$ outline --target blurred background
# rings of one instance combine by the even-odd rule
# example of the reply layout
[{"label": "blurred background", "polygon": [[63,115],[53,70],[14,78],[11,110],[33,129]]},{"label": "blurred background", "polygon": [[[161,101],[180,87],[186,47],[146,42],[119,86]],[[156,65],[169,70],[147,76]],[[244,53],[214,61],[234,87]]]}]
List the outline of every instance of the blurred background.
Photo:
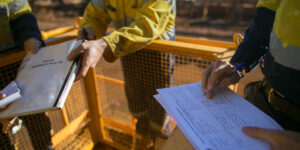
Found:
[{"label": "blurred background", "polygon": [[[177,35],[196,37],[203,37],[213,39],[232,41],[232,35],[235,33],[243,33],[246,28],[251,22],[252,17],[255,13],[255,7],[257,0],[177,0],[177,10],[176,29]],[[48,30],[63,26],[72,25],[75,17],[83,15],[84,9],[89,0],[30,0],[34,14],[37,16],[41,30]]]},{"label": "blurred background", "polygon": [[[244,33],[244,32],[250,24],[253,16],[254,17],[257,0],[177,0],[176,35],[181,36],[192,37],[204,39],[211,39],[223,41],[228,41],[232,42],[232,36],[236,33]],[[73,25],[74,19],[79,16],[83,16],[84,10],[90,0],[29,0],[31,4],[33,11],[37,18],[41,31],[47,31],[61,27]],[[242,97],[245,84],[251,81],[256,81],[262,78],[262,75],[259,68],[258,68],[245,76],[239,84],[238,92]]]}]

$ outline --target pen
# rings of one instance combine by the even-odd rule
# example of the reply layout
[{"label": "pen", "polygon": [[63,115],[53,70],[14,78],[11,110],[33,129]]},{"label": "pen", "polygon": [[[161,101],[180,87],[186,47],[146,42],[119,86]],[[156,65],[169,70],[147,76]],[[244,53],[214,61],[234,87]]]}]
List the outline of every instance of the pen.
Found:
[{"label": "pen", "polygon": [[245,65],[245,63],[243,61],[242,64],[241,62],[238,66],[237,65],[231,73],[233,73],[237,71]]},{"label": "pen", "polygon": [[86,29],[84,28],[82,28],[83,32],[84,38],[83,42],[86,42],[88,40],[87,35],[88,37],[88,33]]},{"label": "pen", "polygon": [[[245,63],[243,62],[241,63],[233,69],[229,75],[228,76],[232,75],[233,73],[237,71],[245,65]],[[214,88],[218,86],[219,86],[220,82],[218,81],[216,85],[215,84]],[[208,90],[203,93],[205,95],[212,90]]]}]

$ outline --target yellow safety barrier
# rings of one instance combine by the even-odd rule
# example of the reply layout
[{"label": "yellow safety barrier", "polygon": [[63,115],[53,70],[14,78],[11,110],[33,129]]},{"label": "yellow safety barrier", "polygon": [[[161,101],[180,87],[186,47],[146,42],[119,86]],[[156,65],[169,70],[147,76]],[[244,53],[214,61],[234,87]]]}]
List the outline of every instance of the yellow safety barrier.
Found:
[{"label": "yellow safety barrier", "polygon": [[[88,149],[92,148],[96,143],[101,142],[119,149],[135,149],[137,144],[141,144],[142,135],[136,132],[136,127],[137,121],[130,112],[128,105],[128,100],[125,90],[125,84],[130,80],[124,76],[128,73],[134,78],[129,81],[135,84],[141,84],[144,82],[152,82],[154,86],[163,86],[163,82],[167,80],[163,75],[165,70],[171,65],[174,65],[171,71],[172,77],[172,85],[177,85],[201,81],[201,72],[213,61],[219,59],[229,60],[242,39],[240,35],[234,35],[234,42],[228,42],[202,39],[182,37],[177,36],[176,41],[157,40],[137,53],[129,54],[133,61],[125,65],[120,59],[113,63],[108,63],[102,58],[94,69],[90,69],[84,79],[74,84],[64,108],[60,111],[46,112],[51,122],[52,137],[53,147],[57,149],[73,149],[78,142],[74,142],[77,138],[81,138],[79,133],[85,134],[87,138],[81,149],[87,148]],[[1,88],[14,78],[20,62],[25,55],[24,51],[15,51],[0,55],[0,68]],[[78,26],[76,20],[73,26],[60,28],[46,32],[42,32],[43,39],[47,41],[47,45],[51,45],[55,44],[76,38]],[[30,136],[23,131],[10,137],[16,139],[14,143],[16,148],[21,149],[30,142]],[[144,92],[151,89],[151,87],[135,89],[135,98],[139,98],[144,95]],[[161,137],[154,143],[156,149],[160,149],[165,140]],[[148,61],[138,61],[138,57],[145,57]],[[71,137],[73,137],[73,144],[67,144]],[[146,69],[142,70],[136,70],[137,65]],[[139,106],[140,103],[134,103],[130,105]],[[153,81],[146,79],[151,76]],[[21,139],[26,137],[25,143]],[[154,112],[152,115],[160,116]],[[84,127],[88,124],[88,130]],[[231,87],[236,90],[237,86]],[[34,123],[30,125],[36,126]]]}]

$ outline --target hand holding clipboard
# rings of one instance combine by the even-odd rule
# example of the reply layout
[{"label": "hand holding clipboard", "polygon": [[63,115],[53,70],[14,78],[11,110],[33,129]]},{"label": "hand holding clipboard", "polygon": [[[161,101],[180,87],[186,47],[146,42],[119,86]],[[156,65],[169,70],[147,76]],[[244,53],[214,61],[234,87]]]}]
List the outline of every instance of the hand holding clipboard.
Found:
[{"label": "hand holding clipboard", "polygon": [[15,84],[17,83],[13,81],[9,84],[6,87],[0,91],[0,111],[1,111],[8,107],[8,105],[22,97],[21,96],[20,91],[17,84]]}]

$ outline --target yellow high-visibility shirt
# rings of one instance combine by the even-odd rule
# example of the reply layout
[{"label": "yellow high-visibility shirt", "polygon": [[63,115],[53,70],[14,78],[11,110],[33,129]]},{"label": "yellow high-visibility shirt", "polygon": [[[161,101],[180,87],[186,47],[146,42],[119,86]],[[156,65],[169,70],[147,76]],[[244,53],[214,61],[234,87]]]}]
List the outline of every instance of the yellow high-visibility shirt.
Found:
[{"label": "yellow high-visibility shirt", "polygon": [[276,13],[273,28],[273,30],[278,39],[282,41],[284,47],[285,47],[290,44],[291,45],[298,47],[300,47],[300,0],[259,0],[257,4],[257,7],[265,7],[277,12]]},{"label": "yellow high-visibility shirt", "polygon": [[[93,28],[96,33],[96,38],[103,38],[108,44],[112,51],[116,57],[120,57],[143,48],[154,40],[159,38],[166,39],[170,39],[170,37],[175,36],[175,27],[176,7],[175,0],[92,0],[87,7],[85,11],[84,19],[81,21],[80,26],[81,28],[89,26]],[[111,21],[116,26],[117,30],[106,36],[105,35],[107,27]]]}]

